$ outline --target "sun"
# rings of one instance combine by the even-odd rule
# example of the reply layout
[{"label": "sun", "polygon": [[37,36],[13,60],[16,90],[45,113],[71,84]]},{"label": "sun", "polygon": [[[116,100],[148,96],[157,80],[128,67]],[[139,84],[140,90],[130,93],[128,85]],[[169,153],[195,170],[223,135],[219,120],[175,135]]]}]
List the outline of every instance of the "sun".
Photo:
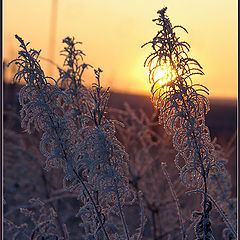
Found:
[{"label": "sun", "polygon": [[161,62],[161,64],[157,65],[157,64],[152,68],[151,72],[151,76],[150,76],[154,84],[154,87],[155,89],[163,87],[164,88],[165,88],[165,84],[174,80],[177,76],[176,72],[175,72],[170,63],[171,62]]}]

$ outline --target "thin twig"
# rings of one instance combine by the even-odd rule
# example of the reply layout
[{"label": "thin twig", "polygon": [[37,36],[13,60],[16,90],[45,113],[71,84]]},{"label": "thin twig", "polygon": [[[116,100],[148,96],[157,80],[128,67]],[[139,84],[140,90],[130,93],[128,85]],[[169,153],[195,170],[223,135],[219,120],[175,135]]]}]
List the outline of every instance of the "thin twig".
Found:
[{"label": "thin twig", "polygon": [[182,216],[181,212],[180,205],[179,201],[173,187],[173,185],[166,169],[166,163],[164,162],[162,162],[161,166],[168,183],[169,186],[173,197],[175,201],[176,205],[176,207],[178,211],[179,220],[181,229],[182,236],[182,240],[186,239],[186,235],[185,230],[183,225]]}]

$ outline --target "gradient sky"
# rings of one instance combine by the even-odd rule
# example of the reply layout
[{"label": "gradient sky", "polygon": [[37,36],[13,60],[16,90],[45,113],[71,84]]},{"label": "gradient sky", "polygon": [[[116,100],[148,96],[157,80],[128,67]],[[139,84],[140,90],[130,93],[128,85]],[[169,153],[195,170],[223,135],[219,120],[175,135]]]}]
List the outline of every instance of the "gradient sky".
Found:
[{"label": "gradient sky", "polygon": [[[16,33],[27,42],[31,42],[30,47],[37,49],[42,49],[41,57],[50,58],[61,66],[63,62],[63,57],[59,57],[59,51],[63,48],[62,39],[68,36],[74,36],[76,40],[83,42],[81,48],[86,55],[85,62],[103,69],[102,77],[103,85],[110,86],[112,90],[124,92],[149,94],[150,85],[147,78],[148,71],[143,66],[143,62],[150,52],[150,47],[140,48],[145,43],[152,39],[158,31],[158,27],[151,20],[157,17],[156,12],[163,7],[168,6],[167,14],[173,25],[182,25],[188,30],[189,34],[178,31],[181,40],[186,40],[191,46],[189,56],[199,61],[206,75],[193,78],[194,82],[202,84],[209,88],[211,97],[237,98],[237,0],[203,0],[199,1],[193,0],[93,0],[55,0],[55,13],[57,17],[56,32],[56,48],[50,47],[50,39],[52,6],[53,0],[3,0],[3,8],[4,59],[9,60],[17,56],[18,43],[14,37]],[[45,60],[41,60],[42,65],[48,75],[52,72]],[[89,73],[84,76],[88,85],[94,79],[93,74]],[[49,55],[55,50],[55,56]],[[51,74],[55,75],[56,71]]]}]

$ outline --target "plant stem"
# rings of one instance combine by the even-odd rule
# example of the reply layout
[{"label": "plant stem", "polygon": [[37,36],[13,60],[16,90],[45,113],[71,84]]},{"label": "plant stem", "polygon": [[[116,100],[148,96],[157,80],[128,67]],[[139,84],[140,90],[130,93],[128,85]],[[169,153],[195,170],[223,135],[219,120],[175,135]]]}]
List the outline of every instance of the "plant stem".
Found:
[{"label": "plant stem", "polygon": [[[98,219],[102,229],[105,235],[107,240],[110,240],[108,235],[104,227],[100,214],[94,201],[88,189],[85,184],[76,171],[72,165],[73,171],[75,174],[77,178],[80,182],[86,191],[88,196],[92,203],[96,212],[97,216]],[[62,147],[63,154],[66,161],[67,162],[68,162],[67,157],[67,155],[63,145],[61,139],[58,134],[57,129],[54,127],[54,130],[59,138],[61,149]],[[53,126],[54,126],[53,121],[51,117],[52,116],[49,116],[52,122]]]},{"label": "plant stem", "polygon": [[[200,148],[197,142],[197,138],[195,133],[193,129],[191,133],[191,134],[196,147],[199,158],[199,159],[201,166],[201,173],[200,173],[203,179],[204,183],[204,191],[203,208],[203,224],[204,240],[206,239],[206,228],[205,219],[209,218],[208,217],[206,212],[207,198],[207,176],[206,171],[204,168],[203,162],[202,160],[203,158],[200,151]],[[191,114],[189,113],[187,104],[183,96],[185,94],[181,88],[180,89],[180,93],[184,108],[187,115],[187,119],[192,127],[190,128],[194,129],[193,123],[189,120],[191,116]],[[178,78],[180,77],[176,66],[173,61],[171,55],[167,56],[169,57],[171,64],[173,68],[176,73]]]},{"label": "plant stem", "polygon": [[217,209],[219,213],[223,218],[223,219],[230,230],[236,239],[237,239],[237,234],[232,226],[229,222],[227,218],[224,214],[220,207],[218,205],[212,197],[208,194],[207,194],[201,190],[192,190],[194,191],[185,192],[189,194],[192,193],[197,192],[201,193],[205,195],[207,195],[207,196],[215,206]]},{"label": "plant stem", "polygon": [[114,178],[115,189],[117,197],[118,204],[120,215],[122,222],[124,228],[125,234],[128,240],[129,240],[129,236],[127,228],[127,226],[124,215],[123,214],[121,205],[120,201],[119,194],[117,187],[116,181]]},{"label": "plant stem", "polygon": [[80,181],[87,193],[92,203],[97,214],[98,219],[100,223],[102,229],[105,235],[107,240],[110,240],[103,224],[100,214],[94,201],[90,193],[85,184],[82,180],[74,168],[73,171],[77,177],[79,181]]},{"label": "plant stem", "polygon": [[182,216],[181,212],[180,205],[179,201],[173,187],[173,185],[167,171],[165,167],[166,165],[166,163],[162,163],[161,166],[168,183],[169,186],[173,197],[175,201],[177,210],[178,210],[179,223],[180,223],[181,230],[182,236],[182,240],[185,240],[186,239],[186,235],[185,230],[183,225]]}]

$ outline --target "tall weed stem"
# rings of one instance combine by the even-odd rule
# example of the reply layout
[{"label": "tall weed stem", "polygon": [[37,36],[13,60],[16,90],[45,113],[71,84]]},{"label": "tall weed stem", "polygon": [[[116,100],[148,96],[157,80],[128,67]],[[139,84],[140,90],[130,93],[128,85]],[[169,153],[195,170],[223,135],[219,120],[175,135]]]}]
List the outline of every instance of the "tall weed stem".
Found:
[{"label": "tall weed stem", "polygon": [[[153,40],[143,45],[151,44],[154,52],[147,57],[144,64],[148,66],[149,70],[149,80],[152,85],[151,91],[152,93],[152,100],[156,102],[156,106],[160,111],[160,123],[164,124],[165,129],[168,134],[173,135],[173,144],[178,153],[175,159],[176,166],[180,171],[183,184],[190,188],[201,189],[205,192],[202,203],[202,218],[197,224],[195,230],[197,237],[200,239],[208,240],[212,231],[211,228],[211,223],[209,219],[209,213],[211,209],[210,203],[207,197],[207,182],[209,172],[220,171],[221,163],[216,161],[215,150],[211,140],[209,130],[205,124],[205,115],[209,110],[209,104],[207,98],[198,92],[204,92],[208,95],[208,89],[200,84],[193,84],[191,79],[192,75],[203,75],[202,67],[195,59],[189,58],[187,53],[191,46],[186,42],[180,41],[176,34],[175,29],[180,28],[187,32],[185,28],[181,26],[173,26],[166,14],[167,7],[158,11],[159,17],[153,20],[160,27],[160,31],[156,35]],[[159,76],[158,71],[163,71],[163,74]]]},{"label": "tall weed stem", "polygon": [[167,180],[171,193],[175,201],[177,210],[178,212],[179,221],[181,229],[182,236],[182,240],[185,240],[186,238],[186,234],[185,229],[183,225],[181,209],[180,203],[178,198],[174,190],[174,188],[171,180],[166,169],[166,163],[164,162],[162,162],[161,167]]}]

